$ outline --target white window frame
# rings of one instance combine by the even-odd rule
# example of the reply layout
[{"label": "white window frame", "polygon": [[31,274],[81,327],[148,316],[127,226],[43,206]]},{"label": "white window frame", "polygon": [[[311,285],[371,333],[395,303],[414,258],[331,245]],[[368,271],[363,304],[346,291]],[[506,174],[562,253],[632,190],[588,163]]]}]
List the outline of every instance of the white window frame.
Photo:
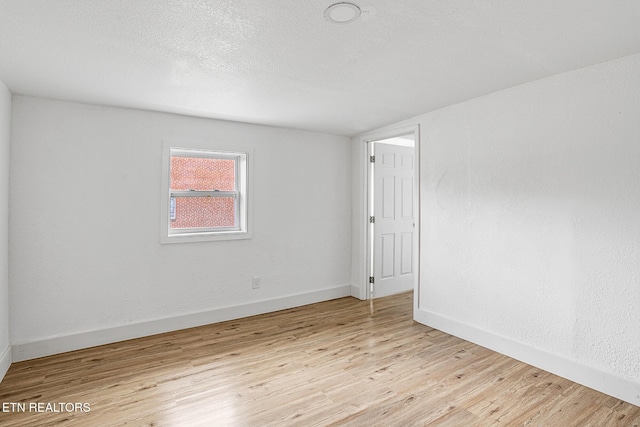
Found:
[{"label": "white window frame", "polygon": [[[187,148],[164,142],[163,151],[162,190],[161,225],[161,244],[244,239],[251,238],[249,208],[250,190],[249,179],[250,175],[249,166],[250,151],[239,151],[221,150],[209,148]],[[176,156],[228,159],[234,159],[236,164],[235,176],[236,180],[235,191],[229,191],[172,190],[170,187],[171,179],[171,156]],[[171,201],[172,197],[233,197],[235,206],[235,227],[229,227],[175,229],[171,229]]]}]

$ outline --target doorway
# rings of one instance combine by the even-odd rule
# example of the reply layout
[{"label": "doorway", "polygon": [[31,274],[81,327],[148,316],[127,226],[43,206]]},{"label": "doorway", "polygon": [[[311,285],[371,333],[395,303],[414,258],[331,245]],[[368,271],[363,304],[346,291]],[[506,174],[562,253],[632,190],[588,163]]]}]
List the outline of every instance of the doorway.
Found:
[{"label": "doorway", "polygon": [[367,183],[368,240],[368,274],[367,299],[378,298],[411,290],[417,288],[418,268],[418,183],[417,128],[411,131],[367,140],[368,163],[369,167]]}]

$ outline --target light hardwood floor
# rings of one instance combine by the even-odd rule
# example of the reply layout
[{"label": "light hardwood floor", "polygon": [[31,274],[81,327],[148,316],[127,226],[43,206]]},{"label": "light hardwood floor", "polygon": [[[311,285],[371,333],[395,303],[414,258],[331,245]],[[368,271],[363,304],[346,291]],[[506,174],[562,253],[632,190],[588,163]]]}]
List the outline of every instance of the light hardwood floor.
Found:
[{"label": "light hardwood floor", "polygon": [[[13,364],[0,386],[0,403],[23,402],[28,412],[0,413],[1,426],[197,426],[502,426],[640,426],[640,408],[412,321],[412,293],[408,293],[366,302],[345,298],[265,315],[164,334]],[[89,403],[90,412],[29,413],[29,404],[36,403]]]}]

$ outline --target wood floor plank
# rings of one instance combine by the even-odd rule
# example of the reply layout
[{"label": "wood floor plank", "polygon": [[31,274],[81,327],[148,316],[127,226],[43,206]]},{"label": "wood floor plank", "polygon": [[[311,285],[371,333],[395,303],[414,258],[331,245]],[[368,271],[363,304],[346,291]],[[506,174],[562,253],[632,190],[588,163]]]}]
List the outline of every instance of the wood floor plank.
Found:
[{"label": "wood floor plank", "polygon": [[412,292],[369,301],[346,298],[257,316],[102,346],[13,364],[0,385],[0,404],[87,403],[91,412],[66,412],[2,411],[0,425],[5,426],[389,426],[473,426],[484,427],[525,426],[609,426],[640,427],[640,408],[413,321],[412,316]]}]

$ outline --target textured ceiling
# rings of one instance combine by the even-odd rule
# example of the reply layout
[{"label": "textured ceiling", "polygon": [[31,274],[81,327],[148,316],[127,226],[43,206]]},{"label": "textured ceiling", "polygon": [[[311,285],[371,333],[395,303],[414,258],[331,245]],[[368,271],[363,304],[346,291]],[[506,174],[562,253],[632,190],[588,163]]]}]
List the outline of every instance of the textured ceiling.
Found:
[{"label": "textured ceiling", "polygon": [[640,0],[355,0],[364,12],[359,20],[349,25],[329,24],[322,13],[334,0],[0,0],[0,77],[13,93],[84,102],[138,108],[351,135],[505,88],[577,68],[640,52]]}]

